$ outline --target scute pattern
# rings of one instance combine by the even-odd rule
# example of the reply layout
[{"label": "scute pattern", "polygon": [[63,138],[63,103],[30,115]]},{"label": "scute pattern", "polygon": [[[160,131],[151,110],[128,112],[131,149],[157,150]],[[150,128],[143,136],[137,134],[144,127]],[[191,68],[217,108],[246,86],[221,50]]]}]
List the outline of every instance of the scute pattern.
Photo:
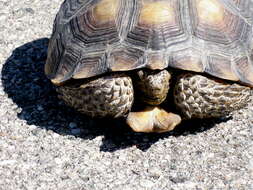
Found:
[{"label": "scute pattern", "polygon": [[160,50],[166,48],[174,43],[178,43],[186,40],[186,36],[181,22],[182,21],[180,11],[181,6],[180,1],[176,0],[163,0],[159,1],[151,0],[144,0],[140,1],[136,1],[135,9],[133,14],[132,21],[133,23],[131,28],[127,35],[126,42],[127,42],[135,46],[138,46],[145,49]]},{"label": "scute pattern", "polygon": [[[243,0],[245,1],[239,0],[231,0],[233,1],[229,1],[227,2],[232,4],[232,6],[227,5],[230,7],[236,6],[235,7],[233,10],[241,15],[248,20],[251,20],[251,22],[253,18],[252,15],[253,15],[252,8],[253,8],[252,4],[252,0]],[[251,11],[248,11],[249,10]]]},{"label": "scute pattern", "polygon": [[236,74],[236,73],[233,72],[231,65],[231,61],[230,59],[223,56],[217,55],[209,55],[207,58],[207,63],[206,71],[210,74],[214,76],[220,77],[221,75],[223,79],[231,80],[236,81],[238,81],[239,80]]},{"label": "scute pattern", "polygon": [[134,48],[122,47],[116,48],[118,49],[113,50],[110,56],[109,63],[110,64],[109,66],[112,71],[126,71],[136,69],[141,67],[144,62],[143,58],[144,56],[144,52],[138,49]]},{"label": "scute pattern", "polygon": [[62,42],[60,38],[55,38],[54,40],[52,39],[49,41],[48,50],[47,64],[45,66],[45,71],[46,75],[50,78],[55,78],[61,59],[62,55],[64,51],[64,48]]},{"label": "scute pattern", "polygon": [[171,67],[178,68],[185,70],[199,72],[203,72],[205,69],[203,64],[202,63],[201,52],[194,48],[188,48],[178,51],[172,52],[171,56],[170,65]]},{"label": "scute pattern", "polygon": [[127,71],[139,68],[162,69],[169,67],[198,72],[205,72],[216,77],[240,82],[253,87],[253,49],[253,0],[247,0],[126,0],[65,0],[56,17],[52,36],[50,40],[47,63],[45,69],[48,76],[54,83],[59,84],[71,78],[86,78],[96,76],[107,72],[120,71]]},{"label": "scute pattern", "polygon": [[88,78],[93,76],[97,74],[98,73],[105,73],[108,69],[107,65],[106,64],[106,57],[104,53],[100,52],[94,52],[92,55],[88,54],[87,55],[82,57],[79,62],[78,65],[73,73],[73,78],[76,79]]},{"label": "scute pattern", "polygon": [[220,0],[191,0],[190,7],[192,20],[193,30],[193,34],[197,37],[206,41],[211,41],[216,43],[220,43],[225,45],[230,44],[235,41],[239,40],[243,34],[249,30],[251,26],[247,23],[238,15],[232,14],[229,10],[225,9],[225,5],[221,4]]},{"label": "scute pattern", "polygon": [[253,80],[253,67],[252,60],[250,61],[248,57],[241,57],[236,60],[235,59],[235,64],[237,69],[236,71],[238,74],[239,75],[243,77],[243,79],[244,80],[241,80],[247,84],[251,84]]},{"label": "scute pattern", "polygon": [[[100,22],[98,18],[102,19],[104,15],[95,16],[94,10],[96,7],[92,8],[94,9],[89,10],[84,14],[72,19],[70,22],[71,28],[73,35],[73,37],[79,40],[85,44],[85,46],[97,45],[104,46],[108,43],[110,44],[119,40],[118,34],[116,26],[116,14],[114,18],[109,17],[104,19]],[[112,11],[114,10],[108,10],[108,12]]]}]

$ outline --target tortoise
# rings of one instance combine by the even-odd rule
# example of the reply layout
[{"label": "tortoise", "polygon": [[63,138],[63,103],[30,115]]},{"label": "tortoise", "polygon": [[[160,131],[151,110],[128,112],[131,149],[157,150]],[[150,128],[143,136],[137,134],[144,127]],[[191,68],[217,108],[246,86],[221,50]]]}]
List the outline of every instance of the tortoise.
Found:
[{"label": "tortoise", "polygon": [[223,117],[232,112],[243,108],[248,104],[253,83],[253,0],[247,0],[94,0],[65,0],[55,18],[52,35],[49,42],[48,55],[45,67],[45,73],[55,86],[60,98],[80,112],[89,116],[94,117],[124,118],[129,126],[136,132],[164,132],[172,130],[183,120],[194,118],[202,118]]}]

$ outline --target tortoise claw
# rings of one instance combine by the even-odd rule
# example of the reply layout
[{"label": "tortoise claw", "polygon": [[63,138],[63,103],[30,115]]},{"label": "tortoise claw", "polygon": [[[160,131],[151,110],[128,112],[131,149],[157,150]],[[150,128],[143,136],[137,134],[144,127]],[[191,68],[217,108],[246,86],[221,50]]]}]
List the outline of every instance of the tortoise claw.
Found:
[{"label": "tortoise claw", "polygon": [[130,112],[128,116],[126,121],[129,126],[136,132],[152,133],[151,132],[161,133],[173,130],[181,121],[181,117],[180,116],[170,112],[170,113],[160,108],[156,107],[149,107],[142,111],[136,112]]}]

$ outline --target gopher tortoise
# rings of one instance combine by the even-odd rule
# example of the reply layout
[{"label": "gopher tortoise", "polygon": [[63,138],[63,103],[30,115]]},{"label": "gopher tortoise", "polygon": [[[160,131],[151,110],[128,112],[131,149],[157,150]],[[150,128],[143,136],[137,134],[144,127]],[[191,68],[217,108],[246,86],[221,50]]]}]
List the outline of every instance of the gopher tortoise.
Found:
[{"label": "gopher tortoise", "polygon": [[246,106],[250,99],[250,93],[253,86],[253,0],[248,0],[65,0],[61,6],[54,23],[53,32],[49,42],[47,61],[45,67],[45,73],[55,86],[60,98],[80,112],[92,117],[124,118],[129,126],[136,132],[165,132],[171,130],[183,120],[194,118],[203,118],[222,117]]}]

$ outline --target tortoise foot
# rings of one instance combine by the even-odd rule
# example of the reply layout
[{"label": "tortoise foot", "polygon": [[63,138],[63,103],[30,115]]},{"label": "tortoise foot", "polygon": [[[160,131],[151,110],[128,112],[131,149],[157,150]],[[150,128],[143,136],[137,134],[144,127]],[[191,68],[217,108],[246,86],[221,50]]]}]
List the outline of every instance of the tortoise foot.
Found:
[{"label": "tortoise foot", "polygon": [[161,133],[173,130],[181,121],[181,117],[180,116],[173,113],[169,113],[162,109],[157,107],[150,107],[138,112],[130,112],[128,116],[126,121],[129,126],[136,132],[152,133],[151,132]]}]

